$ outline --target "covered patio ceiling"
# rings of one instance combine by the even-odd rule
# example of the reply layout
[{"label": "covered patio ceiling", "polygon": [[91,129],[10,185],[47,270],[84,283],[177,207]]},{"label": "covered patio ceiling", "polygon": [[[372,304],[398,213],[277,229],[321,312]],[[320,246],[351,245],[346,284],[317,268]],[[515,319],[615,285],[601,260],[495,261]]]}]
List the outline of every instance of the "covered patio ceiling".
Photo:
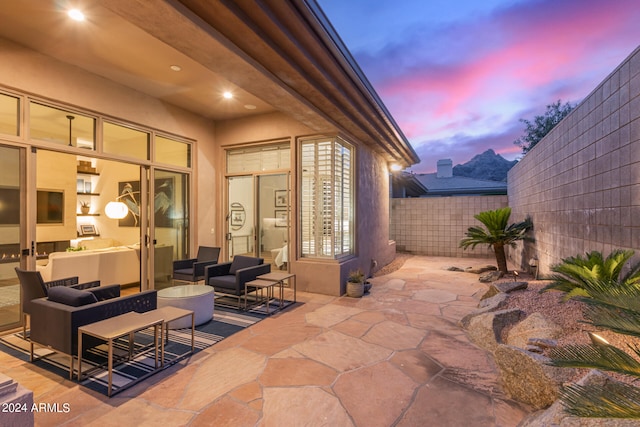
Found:
[{"label": "covered patio ceiling", "polygon": [[[314,1],[297,0],[270,2],[239,2],[192,0],[175,1],[171,0],[22,0],[9,2],[0,8],[0,36],[34,50],[215,121],[230,120],[278,111],[293,117],[319,133],[341,132],[347,137],[364,142],[390,161],[408,165],[419,161],[417,156],[347,51]],[[67,16],[67,10],[76,6],[84,12],[86,20],[78,23]],[[234,95],[231,99],[223,98],[224,91]]]}]

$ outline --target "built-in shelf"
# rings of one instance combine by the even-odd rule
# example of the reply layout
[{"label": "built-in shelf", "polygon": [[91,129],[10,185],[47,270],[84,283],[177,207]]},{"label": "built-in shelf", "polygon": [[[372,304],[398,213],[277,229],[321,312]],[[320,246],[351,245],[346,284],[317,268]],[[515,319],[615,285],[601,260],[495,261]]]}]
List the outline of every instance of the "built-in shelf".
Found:
[{"label": "built-in shelf", "polygon": [[100,216],[100,214],[98,213],[91,213],[85,214],[81,213],[77,213],[77,216]]},{"label": "built-in shelf", "polygon": [[101,174],[97,172],[83,171],[78,170],[77,173],[79,175],[89,175],[98,176]]}]

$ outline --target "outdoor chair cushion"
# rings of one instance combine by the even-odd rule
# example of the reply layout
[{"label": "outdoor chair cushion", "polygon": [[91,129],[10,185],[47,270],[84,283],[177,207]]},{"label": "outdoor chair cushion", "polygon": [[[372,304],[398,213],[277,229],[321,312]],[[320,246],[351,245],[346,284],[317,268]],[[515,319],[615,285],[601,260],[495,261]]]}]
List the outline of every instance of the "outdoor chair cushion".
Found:
[{"label": "outdoor chair cushion", "polygon": [[49,300],[70,306],[77,307],[86,305],[98,302],[98,300],[92,292],[81,290],[63,286],[60,286],[49,289],[48,294],[48,298]]}]

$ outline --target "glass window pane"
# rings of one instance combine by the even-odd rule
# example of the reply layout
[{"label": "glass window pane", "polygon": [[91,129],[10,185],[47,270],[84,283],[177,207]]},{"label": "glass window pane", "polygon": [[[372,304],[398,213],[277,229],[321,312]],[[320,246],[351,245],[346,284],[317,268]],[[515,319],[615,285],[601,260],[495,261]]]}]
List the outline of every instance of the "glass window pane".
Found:
[{"label": "glass window pane", "polygon": [[252,172],[256,172],[272,170],[286,169],[290,169],[290,143],[242,149],[229,150],[227,153],[227,173]]},{"label": "glass window pane", "polygon": [[189,167],[191,166],[191,144],[186,143],[159,136],[155,136],[155,161],[176,166]]},{"label": "glass window pane", "polygon": [[0,133],[14,136],[18,136],[19,132],[19,99],[15,97],[3,94],[0,94]]},{"label": "glass window pane", "polygon": [[95,119],[87,116],[31,102],[29,105],[29,134],[31,139],[36,139],[60,144],[86,148],[91,150],[95,150]]},{"label": "glass window pane", "polygon": [[122,156],[132,157],[138,159],[149,160],[149,143],[150,137],[149,133],[129,128],[116,124],[105,122],[103,126],[103,148],[105,153],[110,153]]}]

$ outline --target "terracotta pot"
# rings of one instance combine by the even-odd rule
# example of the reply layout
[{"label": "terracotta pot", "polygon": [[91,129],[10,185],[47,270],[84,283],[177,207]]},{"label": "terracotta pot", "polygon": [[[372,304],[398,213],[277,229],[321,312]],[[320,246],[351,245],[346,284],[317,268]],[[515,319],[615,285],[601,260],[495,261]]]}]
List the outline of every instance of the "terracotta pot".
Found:
[{"label": "terracotta pot", "polygon": [[90,210],[90,207],[88,206],[81,206],[80,209],[82,214],[88,214]]}]

